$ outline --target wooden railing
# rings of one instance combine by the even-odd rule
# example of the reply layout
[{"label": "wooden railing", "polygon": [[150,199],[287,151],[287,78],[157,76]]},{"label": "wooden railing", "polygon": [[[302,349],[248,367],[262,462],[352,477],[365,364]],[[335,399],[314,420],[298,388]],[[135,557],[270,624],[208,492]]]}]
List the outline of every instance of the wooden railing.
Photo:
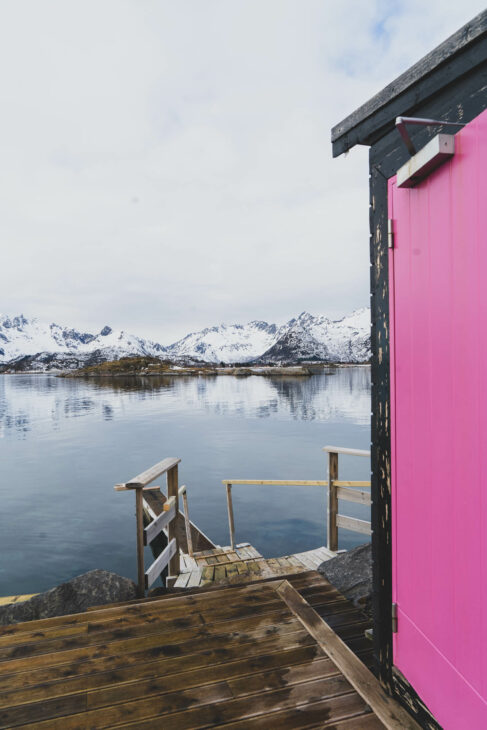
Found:
[{"label": "wooden railing", "polygon": [[371,536],[371,522],[343,515],[338,513],[338,500],[341,499],[371,506],[371,494],[362,488],[371,486],[370,481],[349,481],[339,480],[339,454],[366,457],[370,458],[370,451],[331,446],[325,446],[323,450],[328,454],[328,494],[327,517],[327,548],[335,553],[338,549],[338,531],[339,527],[359,532]]},{"label": "wooden railing", "polygon": [[[178,488],[178,465],[182,459],[172,458],[167,458],[125,483],[115,485],[114,490],[119,491],[135,490],[136,503],[137,568],[138,580],[138,592],[140,596],[145,595],[145,590],[150,587],[168,565],[170,576],[177,576],[180,571],[180,560],[176,529],[176,520],[179,513],[179,496],[183,497],[185,508],[186,536],[192,553],[191,532],[187,507],[186,487]],[[164,505],[163,512],[144,528],[143,509],[143,491],[148,490],[159,490],[160,486],[149,486],[155,479],[165,474],[167,475],[167,499]],[[168,544],[146,571],[144,557],[144,547],[165,529],[168,533]]]},{"label": "wooden railing", "polygon": [[226,488],[229,529],[231,547],[235,548],[235,525],[232,496],[232,487],[236,485],[281,486],[301,487],[308,486],[328,487],[327,518],[327,547],[330,551],[337,552],[338,548],[338,528],[340,527],[368,535],[371,535],[371,522],[338,514],[338,499],[359,503],[370,506],[371,502],[370,492],[364,491],[365,487],[370,487],[370,481],[338,481],[338,462],[339,454],[370,457],[370,451],[331,446],[325,446],[324,451],[328,453],[328,480],[248,480],[244,479],[222,480]]}]

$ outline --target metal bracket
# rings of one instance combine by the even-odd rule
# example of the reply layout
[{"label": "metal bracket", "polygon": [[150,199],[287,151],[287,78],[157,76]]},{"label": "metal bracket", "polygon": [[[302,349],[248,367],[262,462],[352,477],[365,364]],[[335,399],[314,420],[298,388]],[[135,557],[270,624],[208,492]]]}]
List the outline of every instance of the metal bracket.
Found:
[{"label": "metal bracket", "polygon": [[391,620],[392,628],[392,633],[397,633],[398,629],[398,620],[397,607],[397,603],[392,603],[391,615],[392,621]]},{"label": "metal bracket", "polygon": [[425,146],[405,163],[397,172],[396,184],[398,189],[414,187],[444,162],[451,158],[455,153],[455,135],[445,134],[441,133],[432,138]]},{"label": "metal bracket", "polygon": [[463,123],[423,118],[405,117],[400,116],[396,118],[396,127],[404,142],[411,156],[415,155],[417,151],[412,141],[406,128],[406,124],[428,126],[458,126],[460,127],[467,126]]},{"label": "metal bracket", "polygon": [[388,248],[393,249],[394,247],[394,236],[393,219],[388,219]]}]

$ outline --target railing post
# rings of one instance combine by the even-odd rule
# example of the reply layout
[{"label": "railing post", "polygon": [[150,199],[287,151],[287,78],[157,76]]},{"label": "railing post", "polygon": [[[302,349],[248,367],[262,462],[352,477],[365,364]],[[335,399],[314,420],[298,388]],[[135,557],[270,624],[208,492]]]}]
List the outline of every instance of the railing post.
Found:
[{"label": "railing post", "polygon": [[178,466],[176,463],[167,473],[167,495],[169,500],[173,496],[175,499],[175,516],[168,526],[168,545],[174,537],[176,540],[176,552],[169,562],[169,577],[177,577],[180,572],[180,560],[179,547],[177,539],[177,523],[179,510],[178,475]]},{"label": "railing post", "polygon": [[136,507],[136,517],[137,561],[138,589],[139,597],[144,597],[145,593],[145,578],[144,555],[144,534],[143,511],[143,492],[142,487],[135,489]]},{"label": "railing post", "polygon": [[226,484],[227,498],[228,516],[229,526],[230,540],[231,548],[234,549],[235,545],[235,532],[234,519],[232,497],[232,491],[231,493],[232,485],[229,483]]},{"label": "railing post", "polygon": [[328,452],[328,498],[327,521],[327,549],[334,552],[338,551],[338,536],[337,519],[338,507],[337,488],[334,483],[334,480],[338,480],[338,452]]},{"label": "railing post", "polygon": [[183,501],[184,508],[185,526],[187,543],[188,553],[191,558],[194,554],[193,548],[191,530],[191,524],[189,519],[188,504],[186,486],[183,486],[179,491],[182,497]]}]

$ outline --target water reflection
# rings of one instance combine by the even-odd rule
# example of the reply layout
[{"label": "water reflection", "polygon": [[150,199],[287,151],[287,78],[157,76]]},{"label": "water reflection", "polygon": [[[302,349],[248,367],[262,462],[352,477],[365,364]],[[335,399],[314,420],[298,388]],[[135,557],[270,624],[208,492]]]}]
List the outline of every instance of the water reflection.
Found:
[{"label": "water reflection", "polygon": [[[306,377],[180,377],[156,376],[132,378],[64,379],[49,375],[0,376],[0,459],[3,477],[0,481],[0,595],[35,592],[98,566],[131,577],[135,574],[133,503],[126,493],[114,493],[113,484],[126,480],[170,454],[182,457],[180,477],[188,486],[191,517],[219,544],[228,544],[225,498],[222,478],[278,479],[326,479],[323,446],[329,442],[367,449],[370,441],[370,369],[361,367],[339,369]],[[325,541],[325,511],[323,488],[310,488],[297,493],[292,489],[245,487],[235,490],[234,505],[238,541],[250,541],[268,557],[313,548]],[[346,457],[339,463],[343,479],[368,479],[368,461]],[[340,547],[349,547],[362,541],[362,536],[344,531]],[[351,505],[345,513],[367,519],[362,505]]]},{"label": "water reflection", "polygon": [[4,437],[10,432],[22,437],[38,423],[44,428],[50,420],[53,428],[58,429],[61,420],[77,418],[94,414],[109,422],[124,413],[127,404],[151,401],[153,408],[191,412],[201,411],[217,415],[256,418],[292,418],[298,420],[348,420],[354,423],[366,424],[369,420],[370,404],[370,372],[368,368],[344,368],[307,377],[265,377],[255,376],[240,378],[229,376],[171,378],[164,376],[98,378],[94,379],[64,379],[46,375],[0,376],[0,437]]}]

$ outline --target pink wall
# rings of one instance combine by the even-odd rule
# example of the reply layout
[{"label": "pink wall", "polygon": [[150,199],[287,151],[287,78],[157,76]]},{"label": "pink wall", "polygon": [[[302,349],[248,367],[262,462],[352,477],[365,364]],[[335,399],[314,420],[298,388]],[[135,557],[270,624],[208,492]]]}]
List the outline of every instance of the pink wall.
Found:
[{"label": "pink wall", "polygon": [[398,633],[394,635],[394,661],[444,728],[487,728],[487,112],[483,113],[456,135],[456,155],[414,189],[396,189],[395,178],[389,181],[389,217],[394,219],[395,245],[389,255],[390,275],[392,476],[393,560],[393,599],[398,605]]}]

